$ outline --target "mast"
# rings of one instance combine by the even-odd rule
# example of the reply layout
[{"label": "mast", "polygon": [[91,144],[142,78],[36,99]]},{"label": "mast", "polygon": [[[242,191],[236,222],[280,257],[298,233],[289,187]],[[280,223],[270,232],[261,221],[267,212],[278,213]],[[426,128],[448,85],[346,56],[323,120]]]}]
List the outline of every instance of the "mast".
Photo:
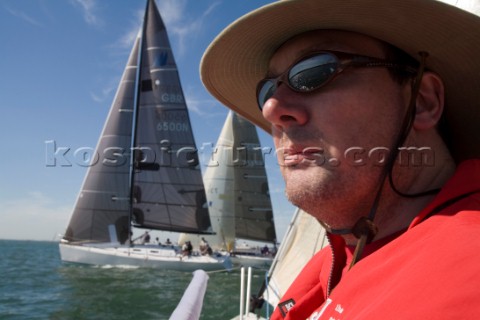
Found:
[{"label": "mast", "polygon": [[147,23],[149,7],[152,0],[147,0],[147,2],[144,16],[142,28],[139,35],[139,49],[137,55],[137,70],[135,80],[135,97],[133,103],[132,135],[130,153],[130,182],[129,186],[130,190],[130,210],[128,218],[128,234],[130,238],[132,230],[133,203],[135,200],[134,187],[134,174],[136,163],[136,152],[135,148],[136,144],[136,132],[139,107],[140,94],[141,90],[140,86],[141,86],[142,57],[144,38]]}]

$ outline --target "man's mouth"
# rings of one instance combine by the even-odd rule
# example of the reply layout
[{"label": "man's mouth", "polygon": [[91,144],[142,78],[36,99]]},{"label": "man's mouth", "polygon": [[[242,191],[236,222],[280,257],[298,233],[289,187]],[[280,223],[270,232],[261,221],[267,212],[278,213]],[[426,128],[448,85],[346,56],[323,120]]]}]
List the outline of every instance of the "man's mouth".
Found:
[{"label": "man's mouth", "polygon": [[321,157],[323,157],[323,149],[316,147],[310,147],[300,148],[287,148],[283,150],[283,158],[285,166],[294,166],[299,164],[306,160],[310,162],[318,160]]}]

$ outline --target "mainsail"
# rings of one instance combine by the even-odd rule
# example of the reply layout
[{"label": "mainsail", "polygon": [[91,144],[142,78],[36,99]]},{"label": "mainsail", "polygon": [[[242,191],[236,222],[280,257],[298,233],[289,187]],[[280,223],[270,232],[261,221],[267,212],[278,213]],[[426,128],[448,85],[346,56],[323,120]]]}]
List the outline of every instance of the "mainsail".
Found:
[{"label": "mainsail", "polygon": [[235,239],[242,239],[268,242],[273,243],[276,239],[276,235],[267,177],[263,157],[263,153],[255,126],[235,113],[229,112],[219,137],[214,153],[204,176],[204,181],[209,203],[210,216],[213,229],[217,233],[216,240],[209,239],[212,246],[221,246],[229,251],[233,249]]},{"label": "mainsail", "polygon": [[70,242],[116,242],[125,243],[129,237],[131,225],[142,228],[193,233],[211,233],[211,226],[196,148],[189,117],[176,65],[165,28],[154,0],[148,0],[143,27],[136,40],[96,149],[96,157],[89,168],[74,208],[64,239]]}]

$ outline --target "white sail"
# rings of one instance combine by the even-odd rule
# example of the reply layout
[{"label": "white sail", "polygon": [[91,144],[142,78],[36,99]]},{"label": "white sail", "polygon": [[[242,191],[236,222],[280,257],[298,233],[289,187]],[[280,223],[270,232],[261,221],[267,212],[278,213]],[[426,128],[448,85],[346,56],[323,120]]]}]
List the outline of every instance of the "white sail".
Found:
[{"label": "white sail", "polygon": [[264,299],[273,306],[276,307],[280,299],[305,265],[317,252],[328,244],[325,230],[317,220],[312,216],[299,209],[298,208],[283,240],[269,272],[270,278],[266,291],[263,295]]},{"label": "white sail", "polygon": [[233,250],[236,236],[235,229],[236,225],[235,220],[235,187],[234,160],[235,162],[234,145],[235,139],[232,125],[232,117],[233,113],[230,111],[222,129],[213,154],[204,175],[204,183],[206,187],[209,206],[209,211],[212,224],[212,228],[216,234],[213,236],[206,237],[212,248],[222,249],[228,251]]}]

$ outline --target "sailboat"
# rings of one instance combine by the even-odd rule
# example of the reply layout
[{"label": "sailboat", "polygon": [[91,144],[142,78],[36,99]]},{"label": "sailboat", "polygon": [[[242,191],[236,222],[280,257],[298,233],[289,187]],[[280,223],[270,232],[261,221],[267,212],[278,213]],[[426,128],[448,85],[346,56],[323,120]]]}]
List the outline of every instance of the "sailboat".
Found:
[{"label": "sailboat", "polygon": [[133,228],[202,234],[212,234],[205,192],[189,116],[181,86],[177,69],[164,24],[154,0],[148,0],[142,27],[136,39],[96,148],[98,158],[94,159],[87,172],[66,231],[59,245],[62,260],[68,262],[101,265],[130,265],[189,271],[198,269],[211,270],[230,268],[230,258],[220,254],[206,255],[189,254],[174,246],[147,245],[133,245],[131,237]]},{"label": "sailboat", "polygon": [[[264,151],[261,147],[256,129],[254,125],[234,112],[230,111],[227,116],[217,142],[215,150],[204,174],[204,181],[212,224],[215,235],[203,237],[213,249],[219,250],[229,253],[234,265],[252,266],[269,266],[272,262],[276,247],[276,234],[268,183],[263,156]],[[178,241],[182,242],[192,237],[183,234]],[[261,245],[247,245],[248,242]],[[271,244],[270,248],[265,244]]]}]

